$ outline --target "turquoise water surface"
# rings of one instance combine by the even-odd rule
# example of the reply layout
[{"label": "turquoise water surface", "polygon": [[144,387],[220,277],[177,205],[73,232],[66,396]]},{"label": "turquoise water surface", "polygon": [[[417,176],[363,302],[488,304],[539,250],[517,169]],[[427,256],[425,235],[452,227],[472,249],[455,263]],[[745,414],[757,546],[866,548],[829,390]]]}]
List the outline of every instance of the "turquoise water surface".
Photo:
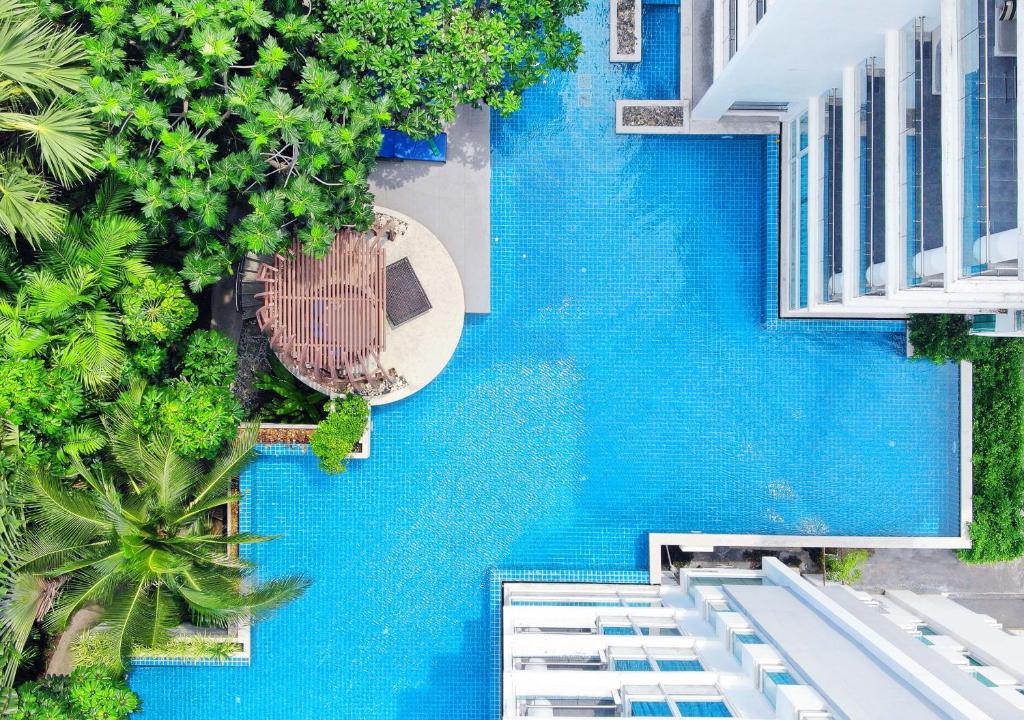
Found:
[{"label": "turquoise water surface", "polygon": [[493,717],[490,568],[617,571],[646,569],[646,532],[671,531],[938,535],[958,532],[958,383],[955,368],[907,362],[901,333],[839,329],[835,323],[766,323],[777,207],[777,145],[766,138],[639,137],[614,135],[613,100],[654,96],[652,70],[607,63],[608,3],[597,3],[577,22],[588,48],[576,75],[556,77],[530,92],[521,113],[492,120],[492,314],[469,317],[456,357],[437,381],[413,398],[374,412],[373,455],[340,477],[326,477],[308,455],[267,451],[245,473],[252,529],[286,536],[251,550],[266,576],[302,571],[315,581],[305,597],[255,629],[251,667],[143,667],[131,677],[144,702],[143,720],[316,720],[336,718],[480,720]]}]

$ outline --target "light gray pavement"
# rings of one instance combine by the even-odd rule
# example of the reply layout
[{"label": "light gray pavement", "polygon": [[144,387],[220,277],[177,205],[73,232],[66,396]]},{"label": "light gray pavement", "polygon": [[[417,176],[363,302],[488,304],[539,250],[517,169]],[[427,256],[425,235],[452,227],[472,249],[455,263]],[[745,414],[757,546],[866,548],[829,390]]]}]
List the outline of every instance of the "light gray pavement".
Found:
[{"label": "light gray pavement", "polygon": [[902,589],[925,593],[939,593],[943,592],[972,595],[993,595],[1024,594],[1024,560],[981,565],[962,563],[951,550],[878,549],[864,565],[861,587],[868,590],[881,588]]},{"label": "light gray pavement", "polygon": [[463,284],[467,313],[490,313],[490,118],[488,109],[460,106],[456,121],[448,130],[447,162],[442,164],[412,161],[379,161],[370,178],[370,189],[375,195],[377,205],[398,211],[422,223],[439,238],[454,260]]},{"label": "light gray pavement", "polygon": [[962,563],[952,551],[942,550],[886,549],[876,551],[864,565],[862,579],[858,587],[865,590],[900,589],[921,593],[947,593],[959,603],[970,609],[994,617],[1008,628],[1024,628],[1024,560],[981,565]]}]

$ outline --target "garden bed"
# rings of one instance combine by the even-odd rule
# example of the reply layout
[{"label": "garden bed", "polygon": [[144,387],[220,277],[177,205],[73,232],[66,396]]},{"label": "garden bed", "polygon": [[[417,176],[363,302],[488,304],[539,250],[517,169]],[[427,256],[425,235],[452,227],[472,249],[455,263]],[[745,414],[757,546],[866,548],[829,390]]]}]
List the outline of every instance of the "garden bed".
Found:
[{"label": "garden bed", "polygon": [[686,106],[679,100],[616,100],[616,132],[622,134],[685,134],[689,119]]},{"label": "garden bed", "polygon": [[610,62],[641,62],[641,28],[642,4],[641,0],[611,0],[610,23]]},{"label": "garden bed", "polygon": [[[257,439],[260,444],[274,444],[281,443],[285,444],[308,445],[310,436],[316,429],[318,425],[312,424],[263,423],[260,428]],[[372,418],[368,423],[363,435],[353,448],[352,452],[347,457],[351,459],[368,459],[370,452],[370,437],[372,429]]]}]

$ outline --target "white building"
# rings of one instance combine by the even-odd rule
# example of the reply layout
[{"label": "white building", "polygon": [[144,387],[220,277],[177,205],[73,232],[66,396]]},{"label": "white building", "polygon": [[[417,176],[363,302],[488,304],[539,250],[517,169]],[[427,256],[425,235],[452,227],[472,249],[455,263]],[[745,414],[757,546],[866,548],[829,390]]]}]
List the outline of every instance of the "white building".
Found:
[{"label": "white building", "polygon": [[661,585],[613,585],[506,582],[502,593],[502,714],[505,719],[532,717],[737,717],[764,720],[849,720],[1016,719],[1024,717],[1024,637],[1005,631],[990,618],[972,612],[943,597],[893,591],[877,598],[839,585],[817,586],[773,558],[765,558],[762,570],[682,569],[677,577],[666,575]]},{"label": "white building", "polygon": [[782,317],[901,317],[914,312],[981,313],[978,330],[1024,331],[1024,233],[1024,188],[1018,156],[1024,125],[1016,121],[1024,95],[1024,74],[1017,74],[1017,49],[1024,25],[1016,22],[1014,0],[696,0],[684,12],[684,37],[692,37],[698,65],[688,75],[692,86],[683,92],[695,128],[716,121],[776,117],[782,122],[781,151],[779,306]]}]

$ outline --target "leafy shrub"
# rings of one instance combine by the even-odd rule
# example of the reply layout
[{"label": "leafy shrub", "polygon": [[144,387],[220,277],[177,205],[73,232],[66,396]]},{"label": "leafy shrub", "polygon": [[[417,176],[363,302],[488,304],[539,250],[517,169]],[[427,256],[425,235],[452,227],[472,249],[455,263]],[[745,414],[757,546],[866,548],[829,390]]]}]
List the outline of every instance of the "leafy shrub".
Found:
[{"label": "leafy shrub", "polygon": [[165,429],[173,438],[175,447],[183,456],[194,459],[213,459],[224,444],[236,435],[243,413],[241,405],[228,387],[175,381],[170,386],[160,407],[160,417]]},{"label": "leafy shrub", "polygon": [[553,70],[571,71],[582,48],[579,35],[565,26],[566,17],[581,12],[586,0],[495,0],[486,4],[484,13],[476,0],[453,0],[441,9],[431,0],[327,0],[323,14],[326,27],[336,33],[327,37],[336,55],[372,95],[389,97],[398,129],[420,138],[441,132],[443,123],[454,121],[457,104],[482,102],[505,115],[520,108],[523,90],[544,79]]},{"label": "leafy shrub", "polygon": [[909,323],[909,338],[914,350],[913,358],[926,359],[939,364],[949,361],[970,360],[979,353],[979,341],[985,342],[975,336],[970,335],[970,322],[966,316],[958,315],[947,315],[927,314],[911,316]]},{"label": "leafy shrub", "polygon": [[292,423],[315,423],[321,421],[325,415],[324,407],[327,399],[323,394],[307,386],[295,377],[276,357],[271,356],[271,373],[259,373],[254,386],[270,395],[263,405],[261,410],[275,420]]},{"label": "leafy shrub", "polygon": [[972,547],[958,552],[965,562],[979,563],[1002,561],[1024,556],[1024,459],[1024,379],[1021,374],[1024,363],[1024,340],[1017,338],[997,338],[968,335],[969,325],[963,316],[912,316],[910,323],[911,339],[917,352],[936,363],[951,360],[970,360],[973,365],[973,520],[969,528]]},{"label": "leafy shrub", "polygon": [[852,550],[831,554],[825,554],[825,576],[828,581],[837,582],[849,585],[859,582],[862,576],[862,567],[869,557],[869,552],[865,550]]},{"label": "leafy shrub", "polygon": [[581,11],[584,0],[496,0],[483,7],[470,0],[438,5],[418,0],[340,0],[326,7],[292,0],[261,0],[155,3],[145,0],[62,0],[51,4],[63,21],[96,29],[86,45],[93,74],[85,90],[86,102],[108,137],[94,167],[112,172],[130,187],[152,232],[175,240],[187,251],[182,272],[195,291],[217,280],[244,250],[264,253],[288,245],[293,232],[313,255],[326,251],[339,225],[369,226],[374,202],[367,183],[380,146],[382,126],[394,124],[422,138],[453,118],[456,104],[485,102],[503,113],[519,108],[523,90],[552,71],[572,68],[581,49],[580,36],[564,27],[565,16]]},{"label": "leafy shrub", "polygon": [[217,331],[198,330],[192,333],[187,342],[180,376],[192,382],[219,385],[230,385],[236,374],[238,357],[236,344],[232,339]]},{"label": "leafy shrub", "polygon": [[1024,502],[1024,385],[1021,374],[1024,361],[1024,340],[1013,338],[977,338],[979,346],[986,349],[974,359],[973,498],[974,512],[970,530],[972,548],[960,552],[960,557],[969,562],[989,562],[1013,559],[1024,555],[1024,519],[1021,515]]},{"label": "leafy shrub", "polygon": [[346,470],[346,458],[360,438],[365,430],[369,417],[369,407],[364,397],[352,394],[342,399],[334,400],[328,405],[328,415],[311,435],[310,444],[315,455],[319,458],[321,467],[325,472],[333,474],[341,473]]},{"label": "leafy shrub", "polygon": [[68,427],[83,411],[86,405],[83,389],[76,379],[69,371],[58,368],[47,369],[43,362],[37,359],[11,359],[0,362],[0,417],[22,428],[56,438],[66,434]]},{"label": "leafy shrub", "polygon": [[120,298],[125,334],[128,339],[136,343],[156,342],[167,343],[178,339],[186,328],[195,321],[198,311],[195,305],[185,293],[181,283],[173,272],[165,268],[159,268],[137,286],[125,291]]},{"label": "leafy shrub", "polygon": [[87,667],[75,670],[70,676],[47,676],[39,682],[31,682],[20,685],[9,700],[5,716],[15,720],[122,720],[140,708],[138,696],[133,693],[124,679],[101,668]]},{"label": "leafy shrub", "polygon": [[159,376],[167,358],[167,348],[152,342],[147,342],[138,346],[130,352],[127,361],[122,369],[121,378],[122,382],[126,384],[133,378],[137,377],[146,378],[155,378]]}]

